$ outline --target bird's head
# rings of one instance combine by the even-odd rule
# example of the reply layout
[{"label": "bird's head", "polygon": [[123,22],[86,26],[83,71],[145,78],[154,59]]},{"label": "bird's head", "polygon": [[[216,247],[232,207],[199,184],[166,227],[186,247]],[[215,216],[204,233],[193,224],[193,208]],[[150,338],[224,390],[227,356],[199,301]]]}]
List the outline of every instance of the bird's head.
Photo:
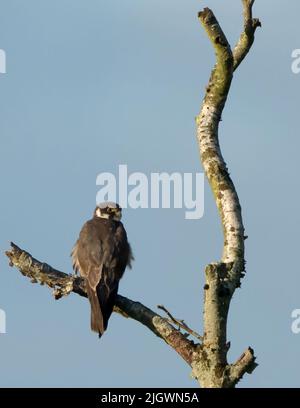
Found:
[{"label": "bird's head", "polygon": [[97,205],[94,212],[94,217],[99,218],[110,219],[116,221],[120,221],[122,216],[122,209],[119,205],[119,204],[111,202],[105,202]]}]

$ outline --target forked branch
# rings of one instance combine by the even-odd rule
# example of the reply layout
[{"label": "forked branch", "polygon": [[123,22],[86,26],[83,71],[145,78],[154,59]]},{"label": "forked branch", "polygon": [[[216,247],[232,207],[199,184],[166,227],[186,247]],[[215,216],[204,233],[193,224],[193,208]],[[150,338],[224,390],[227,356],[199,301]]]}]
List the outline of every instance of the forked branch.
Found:
[{"label": "forked branch", "polygon": [[245,270],[244,247],[245,236],[240,202],[234,185],[221,152],[218,133],[219,125],[230,88],[234,72],[248,53],[254,40],[254,34],[256,29],[260,24],[259,20],[252,18],[252,8],[255,0],[242,0],[244,17],[244,29],[233,52],[224,33],[212,11],[206,7],[199,15],[199,19],[207,34],[214,48],[216,56],[216,63],[212,71],[200,113],[197,118],[197,136],[201,161],[214,196],[219,213],[223,230],[224,241],[222,258],[219,262],[208,264],[205,271],[204,302],[204,339],[200,349],[198,359],[193,365],[195,376],[203,387],[234,387],[246,372],[251,372],[256,366],[254,354],[251,348],[248,348],[241,358],[233,365],[228,364],[227,359],[228,346],[227,337],[227,321],[230,303],[236,288],[240,286]]}]

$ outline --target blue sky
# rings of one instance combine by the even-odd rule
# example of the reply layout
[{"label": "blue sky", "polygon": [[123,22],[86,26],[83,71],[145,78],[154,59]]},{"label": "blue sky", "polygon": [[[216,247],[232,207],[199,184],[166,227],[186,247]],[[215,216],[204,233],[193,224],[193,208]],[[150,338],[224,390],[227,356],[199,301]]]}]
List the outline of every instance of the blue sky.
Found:
[{"label": "blue sky", "polygon": [[[194,118],[198,112],[214,58],[213,51],[197,18],[197,13],[204,5],[213,8],[232,45],[236,41],[242,25],[240,1],[200,1],[82,0],[0,0],[0,46],[7,54],[7,74],[0,74],[1,200],[1,224],[0,245],[2,254],[12,240],[38,258],[63,271],[71,272],[70,252],[82,225],[92,215],[97,191],[96,178],[100,172],[117,172],[118,164],[127,164],[129,172],[201,172],[196,141]],[[251,53],[236,73],[220,129],[220,140],[224,155],[240,197],[248,239],[246,243],[247,273],[241,289],[236,292],[231,306],[228,338],[231,342],[230,361],[235,361],[249,344],[255,349],[259,366],[251,376],[246,375],[240,387],[299,387],[300,336],[291,332],[291,311],[300,307],[298,254],[299,248],[299,133],[300,76],[291,72],[291,51],[300,47],[299,1],[290,0],[288,7],[280,0],[257,0],[254,13],[263,23]],[[198,386],[190,377],[190,369],[170,348],[139,324],[114,314],[110,321],[109,329],[100,341],[89,329],[89,306],[86,300],[74,295],[55,302],[48,289],[32,284],[17,271],[8,267],[6,257],[0,257],[0,306],[7,314],[7,334],[0,336],[0,386],[124,386]],[[199,220],[186,220],[182,209],[124,209],[123,219],[136,259],[132,271],[127,272],[121,284],[120,293],[155,309],[157,304],[163,304],[199,332],[202,328],[203,271],[206,264],[220,258],[222,243],[220,224],[210,190],[205,185],[205,215]]]}]

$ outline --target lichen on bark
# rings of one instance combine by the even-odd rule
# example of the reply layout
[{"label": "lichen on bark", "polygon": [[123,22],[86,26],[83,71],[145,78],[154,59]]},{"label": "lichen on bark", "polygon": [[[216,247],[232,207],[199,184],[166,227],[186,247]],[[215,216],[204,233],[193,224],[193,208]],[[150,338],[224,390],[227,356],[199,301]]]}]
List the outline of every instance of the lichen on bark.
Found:
[{"label": "lichen on bark", "polygon": [[239,359],[233,366],[227,363],[227,354],[230,344],[227,340],[227,321],[230,303],[236,288],[239,287],[244,274],[245,265],[244,252],[244,244],[245,236],[240,201],[233,182],[230,176],[220,148],[218,131],[219,125],[235,71],[247,54],[254,40],[254,31],[260,24],[259,19],[252,19],[252,8],[255,0],[242,0],[244,19],[244,29],[233,52],[227,39],[212,11],[206,7],[199,15],[199,19],[207,34],[214,48],[216,57],[216,63],[212,71],[200,112],[196,119],[198,145],[202,164],[214,196],[221,220],[224,238],[223,253],[220,261],[206,266],[205,273],[204,310],[204,342],[198,350],[198,358],[195,357],[192,366],[194,375],[203,387],[214,387],[223,388],[234,387],[246,372],[252,372],[256,365],[253,351],[249,347],[244,354],[247,358]]}]

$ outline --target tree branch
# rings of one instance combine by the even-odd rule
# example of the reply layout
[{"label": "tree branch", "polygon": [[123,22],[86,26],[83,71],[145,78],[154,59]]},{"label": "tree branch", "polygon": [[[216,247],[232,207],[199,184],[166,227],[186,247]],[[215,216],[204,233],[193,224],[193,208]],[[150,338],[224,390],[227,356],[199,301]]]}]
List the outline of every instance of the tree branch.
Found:
[{"label": "tree branch", "polygon": [[235,47],[233,52],[234,60],[234,70],[238,69],[237,68],[244,59],[248,53],[254,41],[255,33],[256,29],[261,26],[260,20],[252,17],[252,8],[255,0],[242,0],[243,6],[244,27],[244,31],[242,32],[240,37]]},{"label": "tree branch", "polygon": [[189,334],[196,338],[202,342],[204,338],[195,331],[191,329],[190,328],[184,321],[185,320],[180,320],[175,318],[163,305],[158,305],[157,307],[165,312],[169,318],[171,322],[172,323],[178,325],[178,327],[184,330]]},{"label": "tree branch", "polygon": [[231,85],[234,71],[247,54],[253,42],[255,29],[260,24],[258,20],[252,18],[252,8],[254,0],[242,0],[244,11],[244,30],[233,53],[225,35],[212,11],[206,7],[199,15],[199,19],[207,34],[215,50],[216,62],[212,72],[200,112],[196,119],[197,129],[197,136],[201,160],[215,199],[221,220],[224,238],[223,253],[221,261],[207,265],[205,272],[204,301],[204,338],[203,343],[198,349],[198,358],[194,358],[192,365],[194,375],[203,387],[233,387],[242,377],[244,373],[249,371],[250,366],[254,368],[256,362],[253,352],[250,348],[243,354],[244,358],[233,365],[227,364],[227,354],[229,346],[227,342],[227,321],[230,302],[235,289],[240,286],[241,279],[244,275],[245,264],[244,255],[244,229],[240,204],[238,196],[221,152],[218,134],[219,124]]},{"label": "tree branch", "polygon": [[[15,266],[22,274],[30,279],[32,283],[38,283],[52,288],[56,300],[73,292],[87,298],[84,280],[79,277],[61,272],[53,268],[49,265],[41,262],[34,258],[27,252],[23,250],[13,243],[11,243],[11,249],[5,253],[10,261],[10,266]],[[124,316],[134,319],[144,325],[173,348],[190,366],[193,354],[197,347],[195,343],[187,338],[180,332],[159,315],[140,303],[131,300],[118,294],[114,311],[119,313]]]},{"label": "tree branch", "polygon": [[245,373],[251,374],[256,367],[257,367],[257,363],[255,361],[254,353],[252,349],[249,347],[241,356],[237,361],[235,364],[231,365],[229,371],[229,375],[231,383],[233,386],[238,383]]}]

